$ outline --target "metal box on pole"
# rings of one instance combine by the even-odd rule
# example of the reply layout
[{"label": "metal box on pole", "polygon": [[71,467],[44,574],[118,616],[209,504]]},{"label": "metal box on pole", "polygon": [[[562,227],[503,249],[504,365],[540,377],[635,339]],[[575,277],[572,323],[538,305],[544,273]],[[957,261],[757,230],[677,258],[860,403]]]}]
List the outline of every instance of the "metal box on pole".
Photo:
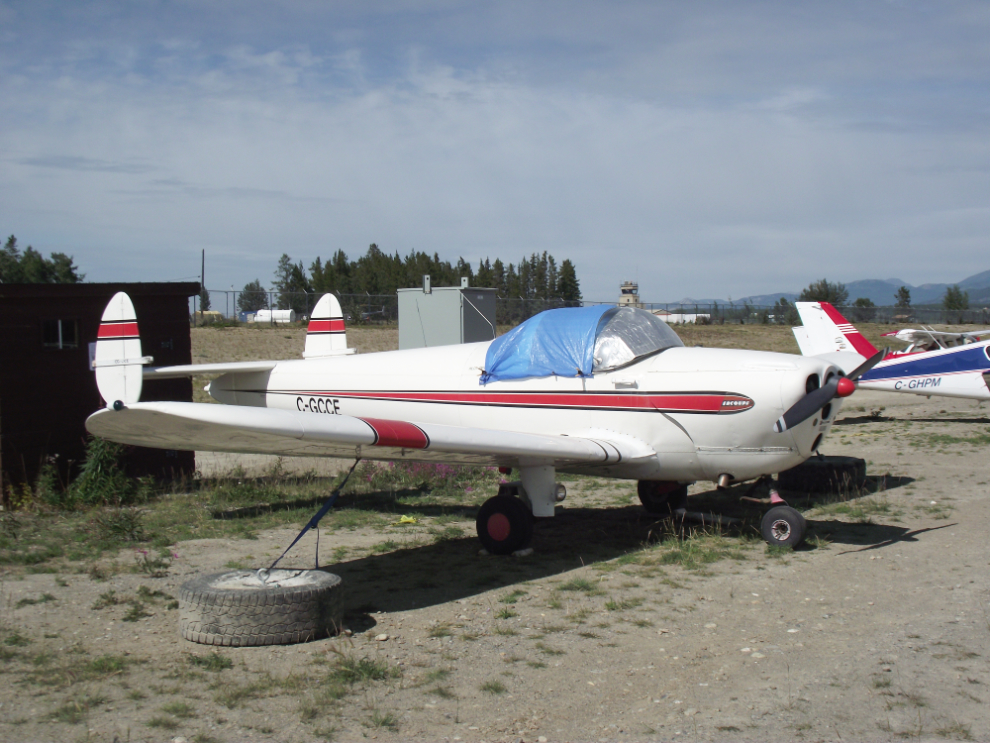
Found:
[{"label": "metal box on pole", "polygon": [[467,278],[461,278],[461,287],[435,287],[431,285],[430,277],[425,274],[422,288],[401,289],[397,290],[399,322],[399,349],[408,349],[486,341],[495,338],[496,288],[471,288]]}]

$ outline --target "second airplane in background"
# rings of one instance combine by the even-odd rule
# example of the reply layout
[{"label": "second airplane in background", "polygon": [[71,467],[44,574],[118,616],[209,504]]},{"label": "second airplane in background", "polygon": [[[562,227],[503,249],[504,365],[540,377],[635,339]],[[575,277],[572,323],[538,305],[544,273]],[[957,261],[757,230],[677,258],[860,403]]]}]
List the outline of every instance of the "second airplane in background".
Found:
[{"label": "second airplane in background", "polygon": [[[983,400],[990,400],[990,341],[978,340],[984,331],[968,333],[945,333],[923,329],[884,334],[911,344],[903,351],[891,353],[858,380],[860,388],[931,396],[935,395]],[[877,349],[829,303],[797,302],[796,306],[804,326],[792,328],[803,355],[823,358],[843,368],[851,368],[877,353]]]}]

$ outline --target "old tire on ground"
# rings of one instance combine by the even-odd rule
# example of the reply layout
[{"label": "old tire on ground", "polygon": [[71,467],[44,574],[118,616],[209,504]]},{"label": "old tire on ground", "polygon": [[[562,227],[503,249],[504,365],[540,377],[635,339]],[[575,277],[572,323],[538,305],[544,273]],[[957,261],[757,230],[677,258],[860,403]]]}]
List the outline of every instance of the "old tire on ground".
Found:
[{"label": "old tire on ground", "polygon": [[342,582],[339,576],[318,570],[277,570],[260,572],[267,580],[261,578],[258,571],[238,570],[198,577],[183,584],[179,592],[180,632],[183,639],[203,644],[227,646],[258,646],[300,643],[337,633],[342,627]]},{"label": "old tire on ground", "polygon": [[795,547],[803,541],[806,531],[806,522],[803,516],[796,510],[788,506],[777,506],[769,510],[764,516],[761,523],[761,534],[768,544],[782,546]]},{"label": "old tire on ground", "polygon": [[668,516],[677,510],[686,508],[687,502],[688,485],[675,482],[642,480],[638,482],[637,491],[642,504],[649,514]]},{"label": "old tire on ground", "polygon": [[526,505],[518,498],[506,495],[498,495],[487,500],[480,508],[476,520],[477,533],[482,544],[489,553],[501,555],[508,554],[528,547],[533,534],[533,517]]},{"label": "old tire on ground", "polygon": [[838,492],[856,490],[864,486],[866,479],[866,461],[859,458],[843,456],[826,456],[824,457],[812,457],[796,467],[778,474],[778,486],[782,489],[803,492]]}]

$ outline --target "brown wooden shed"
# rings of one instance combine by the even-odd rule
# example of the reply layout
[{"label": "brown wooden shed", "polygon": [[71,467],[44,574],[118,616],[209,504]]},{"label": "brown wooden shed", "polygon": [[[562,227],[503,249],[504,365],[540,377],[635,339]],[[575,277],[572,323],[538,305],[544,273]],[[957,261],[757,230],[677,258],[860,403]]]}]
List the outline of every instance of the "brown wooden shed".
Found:
[{"label": "brown wooden shed", "polygon": [[[199,292],[198,282],[156,283],[0,284],[0,493],[6,498],[10,485],[33,482],[45,460],[54,457],[63,478],[83,459],[86,436],[85,419],[103,405],[90,365],[90,343],[95,342],[102,313],[108,301],[118,291],[126,291],[133,301],[139,322],[143,354],[153,356],[155,366],[192,363],[188,297]],[[160,477],[195,471],[194,453],[131,447],[126,458],[127,472],[133,476],[152,475]],[[192,400],[191,379],[184,378],[144,384],[141,400]]]}]

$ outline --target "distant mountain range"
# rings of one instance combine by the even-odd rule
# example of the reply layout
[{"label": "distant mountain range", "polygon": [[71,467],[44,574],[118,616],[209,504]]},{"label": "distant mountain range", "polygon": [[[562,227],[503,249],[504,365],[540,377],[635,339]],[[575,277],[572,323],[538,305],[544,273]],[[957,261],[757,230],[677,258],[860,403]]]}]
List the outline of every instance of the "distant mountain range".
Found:
[{"label": "distant mountain range", "polygon": [[[857,298],[869,298],[876,306],[890,306],[895,304],[895,295],[900,286],[906,286],[910,291],[912,305],[940,305],[947,289],[953,284],[928,283],[918,286],[914,286],[900,279],[893,278],[885,280],[871,279],[850,282],[845,284],[849,294],[849,303],[853,304]],[[990,270],[973,275],[957,283],[959,287],[968,292],[971,307],[990,306]],[[796,301],[801,292],[785,292],[734,298],[731,304],[773,305],[782,297],[791,302]],[[679,303],[686,304],[710,304],[716,301],[720,304],[729,304],[727,299],[705,299],[683,298]]]}]

